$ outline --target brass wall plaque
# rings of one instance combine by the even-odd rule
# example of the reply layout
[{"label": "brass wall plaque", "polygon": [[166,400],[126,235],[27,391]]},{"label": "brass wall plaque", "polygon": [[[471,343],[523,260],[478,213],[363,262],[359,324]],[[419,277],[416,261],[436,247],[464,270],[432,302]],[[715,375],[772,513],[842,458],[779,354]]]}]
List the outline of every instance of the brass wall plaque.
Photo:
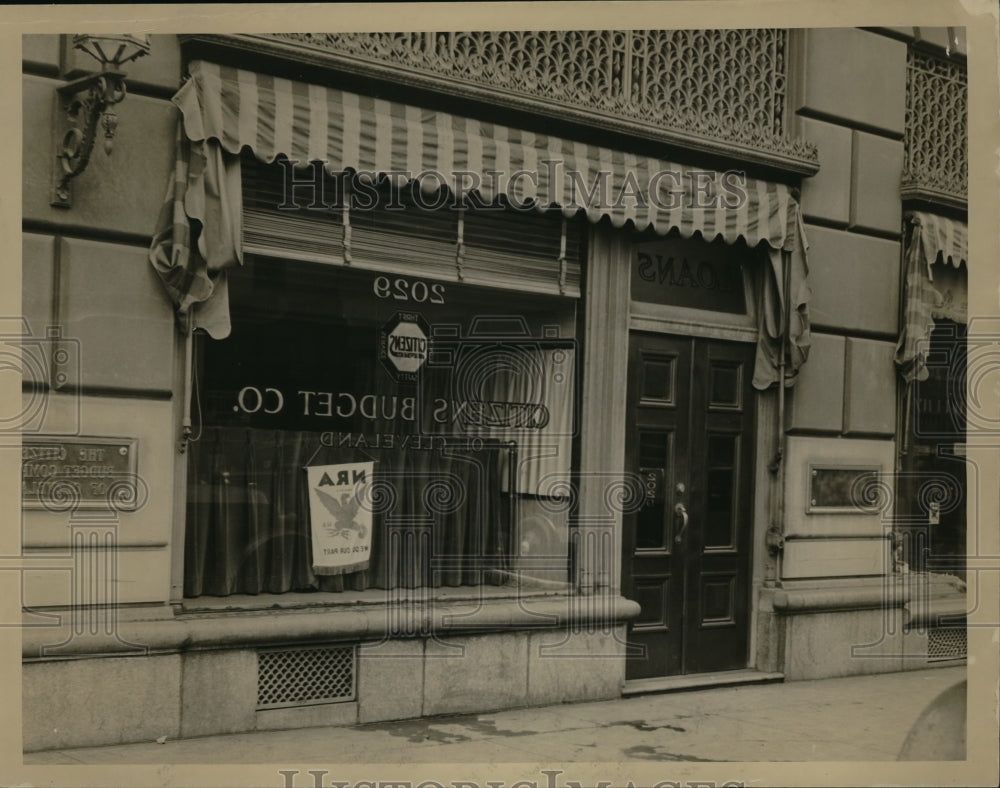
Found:
[{"label": "brass wall plaque", "polygon": [[809,484],[806,509],[807,513],[840,513],[845,514],[861,512],[869,513],[877,510],[878,492],[873,486],[877,480],[880,470],[879,466],[856,466],[810,465],[808,478]]},{"label": "brass wall plaque", "polygon": [[132,438],[73,436],[24,436],[22,442],[22,504],[26,508],[70,509],[102,509],[113,508],[120,511],[134,511],[138,497],[135,493],[139,481],[136,476],[137,440]]}]

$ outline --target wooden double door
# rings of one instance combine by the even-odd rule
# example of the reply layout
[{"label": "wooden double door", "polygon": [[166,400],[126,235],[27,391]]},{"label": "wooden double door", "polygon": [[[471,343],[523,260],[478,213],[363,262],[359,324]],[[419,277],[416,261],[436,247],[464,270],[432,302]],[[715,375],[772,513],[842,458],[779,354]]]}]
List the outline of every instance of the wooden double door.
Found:
[{"label": "wooden double door", "polygon": [[630,624],[626,678],[635,679],[746,668],[748,655],[750,550],[753,508],[755,396],[751,386],[754,358],[753,344],[635,332],[630,335],[626,454],[627,470],[639,474],[646,488],[642,508],[623,519],[622,594],[640,603],[641,615]]}]

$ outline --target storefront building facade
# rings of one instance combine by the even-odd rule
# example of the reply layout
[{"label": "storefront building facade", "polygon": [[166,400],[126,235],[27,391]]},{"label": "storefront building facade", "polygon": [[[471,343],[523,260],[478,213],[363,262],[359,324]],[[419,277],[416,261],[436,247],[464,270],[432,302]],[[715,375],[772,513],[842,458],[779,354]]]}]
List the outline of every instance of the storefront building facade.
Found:
[{"label": "storefront building facade", "polygon": [[[802,679],[952,664],[963,656],[964,425],[953,418],[966,289],[964,40],[960,30],[883,29],[153,36],[148,54],[130,63],[112,158],[95,152],[86,170],[54,189],[50,139],[24,134],[23,333],[35,338],[41,361],[24,372],[23,551],[39,565],[24,575],[24,748],[34,749],[384,720],[613,697],[688,683]],[[24,129],[58,128],[56,90],[91,67],[68,35],[24,38]],[[917,114],[951,101],[934,145],[919,138]],[[59,725],[46,712],[55,691],[62,700]]]}]

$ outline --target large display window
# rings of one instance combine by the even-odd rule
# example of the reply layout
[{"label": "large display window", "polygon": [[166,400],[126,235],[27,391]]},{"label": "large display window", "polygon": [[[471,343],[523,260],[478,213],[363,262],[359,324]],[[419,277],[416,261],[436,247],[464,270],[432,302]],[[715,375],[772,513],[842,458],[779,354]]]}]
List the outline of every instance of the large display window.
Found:
[{"label": "large display window", "polygon": [[423,277],[417,267],[408,275],[340,266],[250,256],[228,281],[232,332],[222,341],[200,336],[196,342],[195,433],[190,447],[184,575],[184,596],[493,585],[531,581],[559,588],[568,578],[573,439],[577,423],[576,306],[573,298],[513,292]]}]

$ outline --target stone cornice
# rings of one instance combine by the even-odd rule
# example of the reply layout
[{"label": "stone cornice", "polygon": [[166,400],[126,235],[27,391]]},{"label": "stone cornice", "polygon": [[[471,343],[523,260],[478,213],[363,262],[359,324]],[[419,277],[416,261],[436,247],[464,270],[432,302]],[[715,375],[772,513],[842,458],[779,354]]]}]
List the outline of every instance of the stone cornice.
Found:
[{"label": "stone cornice", "polygon": [[560,629],[584,625],[610,627],[636,617],[640,613],[639,604],[616,595],[604,593],[587,595],[576,594],[530,598],[412,602],[395,605],[361,604],[300,609],[234,610],[212,613],[181,613],[175,617],[150,620],[119,621],[114,633],[72,637],[72,624],[49,627],[30,626],[22,629],[22,655],[24,659],[49,659],[106,656],[140,656],[152,653],[171,653],[193,649],[247,648],[293,642],[362,642],[394,636],[394,631],[404,631],[415,637]]}]

